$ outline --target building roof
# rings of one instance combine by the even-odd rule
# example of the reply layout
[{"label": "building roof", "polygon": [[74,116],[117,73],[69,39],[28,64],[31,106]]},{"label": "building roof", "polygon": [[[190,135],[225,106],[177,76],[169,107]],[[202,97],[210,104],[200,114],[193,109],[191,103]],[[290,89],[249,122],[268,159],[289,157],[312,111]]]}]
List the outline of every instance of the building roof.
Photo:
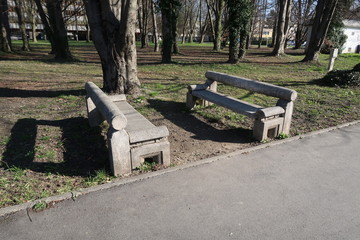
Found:
[{"label": "building roof", "polygon": [[345,27],[360,28],[360,21],[356,20],[343,20],[343,22],[345,26]]}]

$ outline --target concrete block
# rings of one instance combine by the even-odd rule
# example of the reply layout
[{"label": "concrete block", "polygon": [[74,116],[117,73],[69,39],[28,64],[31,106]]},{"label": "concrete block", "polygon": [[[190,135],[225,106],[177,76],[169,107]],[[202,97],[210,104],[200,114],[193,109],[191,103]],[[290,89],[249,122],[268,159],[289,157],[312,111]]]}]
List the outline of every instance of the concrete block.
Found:
[{"label": "concrete block", "polygon": [[145,144],[140,145],[132,147],[131,149],[132,169],[134,169],[140,166],[140,164],[144,162],[145,158],[152,157],[158,157],[159,162],[157,163],[162,164],[165,166],[169,166],[170,164],[170,144],[167,139],[163,139],[162,141]]},{"label": "concrete block", "polygon": [[116,176],[130,174],[132,169],[131,167],[131,163],[130,148],[129,139],[128,135],[125,130],[116,130],[112,128],[109,128],[107,136],[108,138],[109,155],[110,165],[113,175]]},{"label": "concrete block", "polygon": [[253,132],[253,136],[256,140],[261,141],[262,141],[268,138],[273,138],[277,137],[282,131],[284,118],[283,120],[282,116],[277,118],[269,119],[265,119],[255,120],[254,123]]}]

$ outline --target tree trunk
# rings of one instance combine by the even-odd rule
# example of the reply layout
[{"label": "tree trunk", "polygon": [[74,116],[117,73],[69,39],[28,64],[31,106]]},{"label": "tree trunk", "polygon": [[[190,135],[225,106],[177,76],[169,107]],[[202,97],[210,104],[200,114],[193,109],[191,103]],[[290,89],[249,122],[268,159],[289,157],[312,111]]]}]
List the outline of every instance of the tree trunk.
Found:
[{"label": "tree trunk", "polygon": [[165,0],[161,0],[160,5],[161,9],[162,21],[162,38],[163,42],[162,51],[162,62],[165,63],[171,63],[172,61],[172,48],[173,44],[172,29],[171,19],[170,4]]},{"label": "tree trunk", "polygon": [[205,20],[204,24],[203,22],[201,29],[200,27],[200,38],[199,42],[200,44],[204,42],[205,33],[207,29],[208,25],[208,16],[209,16],[207,13]]},{"label": "tree trunk", "polygon": [[139,5],[138,10],[138,22],[140,31],[141,43],[141,48],[149,47],[148,46],[148,37],[147,39],[148,31],[149,5],[149,0],[141,0],[139,1],[138,2]]},{"label": "tree trunk", "polygon": [[224,0],[217,0],[216,6],[215,17],[215,22],[214,29],[215,34],[214,43],[214,49],[215,51],[219,51],[221,50],[222,30],[222,19],[224,8]]},{"label": "tree trunk", "polygon": [[45,13],[44,9],[43,9],[41,0],[35,0],[38,10],[40,16],[46,32],[46,34],[51,44],[52,49],[51,53],[55,54],[55,59],[64,60],[72,60],[73,58],[70,52],[68,42],[67,33],[62,13],[61,1],[46,0],[46,5],[48,16]]},{"label": "tree trunk", "polygon": [[137,9],[137,1],[125,0],[117,1],[116,4],[110,4],[109,0],[84,0],[86,10],[94,44],[100,57],[103,71],[103,80],[104,90],[109,93],[122,93],[138,95],[140,91],[140,83],[137,76],[137,66],[135,37],[135,33]]},{"label": "tree trunk", "polygon": [[228,5],[228,10],[229,20],[228,18],[229,26],[229,56],[228,63],[230,63],[234,64],[238,63],[239,57],[238,53],[239,53],[240,36],[241,20],[240,22],[241,16],[241,10],[239,4],[239,2],[235,0],[229,0],[227,1]]},{"label": "tree trunk", "polygon": [[179,47],[177,41],[178,34],[177,27],[177,22],[179,11],[179,7],[175,5],[177,4],[172,3],[172,16],[171,20],[172,28],[173,48],[173,53],[176,54],[180,53]]},{"label": "tree trunk", "polygon": [[209,0],[206,0],[208,10],[208,14],[211,27],[213,41],[214,43],[215,35],[215,30],[214,23],[211,12],[211,7],[209,3]]},{"label": "tree trunk", "polygon": [[29,16],[29,17],[31,24],[32,38],[33,42],[37,42],[37,36],[36,32],[37,28],[37,21],[36,23],[37,15],[36,6],[33,0],[27,0],[26,3],[27,11],[26,11]]},{"label": "tree trunk", "polygon": [[338,3],[338,0],[319,0],[316,7],[316,11],[312,29],[311,31],[311,35],[305,57],[302,61],[304,62],[309,61],[318,61],[321,46],[323,43],[327,33],[330,23],[335,11],[336,7]]},{"label": "tree trunk", "polygon": [[0,34],[1,50],[5,52],[11,52],[12,50],[10,34],[10,28],[8,16],[8,7],[7,0],[0,0]]},{"label": "tree trunk", "polygon": [[240,59],[244,59],[246,54],[246,50],[247,40],[249,35],[246,36],[244,32],[242,32],[241,35],[245,35],[240,38],[239,53],[239,54],[238,58]]},{"label": "tree trunk", "polygon": [[24,20],[24,5],[23,7],[24,2],[20,0],[16,0],[14,1],[15,5],[15,10],[17,14],[18,18],[19,29],[22,37],[23,47],[22,45],[22,50],[25,51],[30,51],[30,47],[28,38],[26,32],[26,28]]},{"label": "tree trunk", "polygon": [[275,56],[280,56],[285,54],[286,36],[288,24],[288,20],[290,12],[290,0],[279,0],[279,13],[277,25],[276,35],[276,39],[273,52],[271,53]]},{"label": "tree trunk", "polygon": [[154,46],[155,44],[154,48],[154,52],[158,52],[159,50],[159,40],[157,27],[157,23],[155,11],[154,3],[153,1],[155,0],[151,0],[151,8],[152,14],[153,30],[153,36]]}]

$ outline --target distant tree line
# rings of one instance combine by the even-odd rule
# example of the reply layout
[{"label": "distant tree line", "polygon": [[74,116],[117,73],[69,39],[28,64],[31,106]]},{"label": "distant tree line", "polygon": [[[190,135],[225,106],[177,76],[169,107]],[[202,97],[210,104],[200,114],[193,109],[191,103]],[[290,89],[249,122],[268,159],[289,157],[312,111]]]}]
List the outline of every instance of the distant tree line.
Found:
[{"label": "distant tree line", "polygon": [[[273,29],[272,42],[268,43],[273,49],[273,56],[280,56],[284,54],[289,39],[295,40],[294,48],[300,48],[309,33],[311,37],[303,61],[317,61],[320,50],[325,41],[337,42],[340,44],[345,41],[341,34],[343,18],[355,18],[359,16],[360,5],[358,1],[350,0],[197,0],[14,0],[15,6],[9,6],[8,0],[0,0],[0,35],[1,51],[12,52],[11,35],[9,23],[9,8],[14,8],[23,42],[22,50],[27,51],[31,50],[26,31],[25,24],[31,22],[33,41],[35,41],[37,20],[39,16],[51,45],[51,52],[56,59],[67,60],[73,59],[68,43],[67,24],[79,24],[79,15],[89,32],[100,57],[102,66],[105,91],[112,93],[124,93],[135,94],[139,92],[140,83],[137,76],[135,32],[138,28],[142,48],[148,47],[150,40],[154,42],[154,51],[159,51],[161,42],[162,63],[171,63],[173,54],[180,53],[179,44],[187,42],[203,42],[206,35],[212,41],[214,51],[221,51],[224,46],[228,45],[229,56],[228,63],[235,63],[246,56],[246,51],[251,43],[252,39],[257,38],[257,46],[261,47],[265,27]],[[307,30],[311,24],[311,33]]]}]

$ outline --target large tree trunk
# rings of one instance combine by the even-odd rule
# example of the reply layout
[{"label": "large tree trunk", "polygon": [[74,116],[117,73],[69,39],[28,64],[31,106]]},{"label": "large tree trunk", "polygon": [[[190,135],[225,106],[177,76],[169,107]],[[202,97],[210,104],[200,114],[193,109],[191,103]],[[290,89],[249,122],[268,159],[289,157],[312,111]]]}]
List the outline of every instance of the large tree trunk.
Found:
[{"label": "large tree trunk", "polygon": [[135,35],[137,8],[137,2],[132,0],[124,0],[118,1],[106,0],[84,0],[84,1],[94,43],[100,57],[103,71],[103,80],[104,90],[109,93],[122,93],[138,95],[140,91],[140,83],[137,76],[137,60],[135,39]]},{"label": "large tree trunk", "polygon": [[332,18],[335,10],[339,0],[319,0],[316,7],[316,11],[309,42],[305,57],[302,61],[306,62],[307,61],[318,61],[318,57],[320,52],[321,45],[323,44],[325,38]]},{"label": "large tree trunk", "polygon": [[151,10],[152,14],[153,30],[153,36],[154,46],[155,44],[154,48],[154,52],[158,52],[159,50],[159,39],[157,27],[157,23],[155,9],[154,3],[153,1],[155,0],[151,0]]},{"label": "large tree trunk", "polygon": [[7,0],[0,0],[0,34],[1,50],[5,52],[11,52],[12,50],[10,34],[10,28],[8,16],[8,7]]},{"label": "large tree trunk", "polygon": [[284,55],[285,53],[286,38],[289,18],[290,12],[290,7],[291,1],[289,0],[279,0],[279,13],[277,25],[275,44],[274,46],[273,55],[278,56]]},{"label": "large tree trunk", "polygon": [[23,43],[22,50],[25,51],[30,51],[30,47],[28,39],[26,32],[26,28],[24,20],[24,2],[20,0],[15,0],[15,10],[17,14],[19,27],[21,34]]}]

